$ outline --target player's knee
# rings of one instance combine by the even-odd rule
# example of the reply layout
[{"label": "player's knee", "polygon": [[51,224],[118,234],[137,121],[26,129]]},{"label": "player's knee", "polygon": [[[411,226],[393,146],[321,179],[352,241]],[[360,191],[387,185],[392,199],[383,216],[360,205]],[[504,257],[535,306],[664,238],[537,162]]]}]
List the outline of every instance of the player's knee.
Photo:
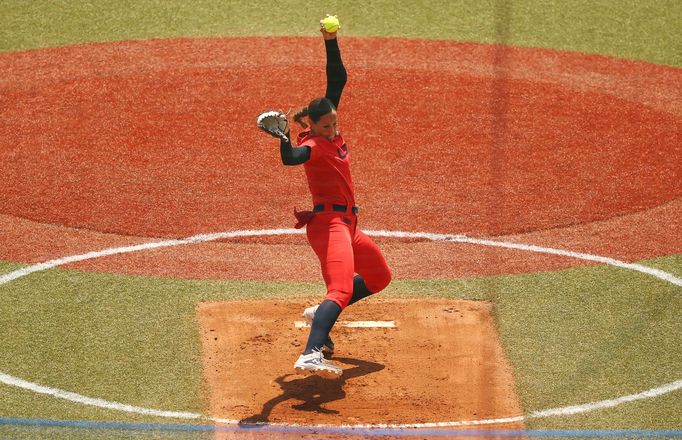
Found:
[{"label": "player's knee", "polygon": [[349,304],[351,300],[352,296],[352,292],[339,290],[330,290],[327,294],[326,299],[332,301],[341,307],[342,310],[346,308]]},{"label": "player's knee", "polygon": [[385,289],[390,283],[392,279],[392,275],[390,269],[384,268],[386,269],[376,273],[374,277],[370,280],[366,280],[367,287],[370,291],[374,293],[378,293]]}]

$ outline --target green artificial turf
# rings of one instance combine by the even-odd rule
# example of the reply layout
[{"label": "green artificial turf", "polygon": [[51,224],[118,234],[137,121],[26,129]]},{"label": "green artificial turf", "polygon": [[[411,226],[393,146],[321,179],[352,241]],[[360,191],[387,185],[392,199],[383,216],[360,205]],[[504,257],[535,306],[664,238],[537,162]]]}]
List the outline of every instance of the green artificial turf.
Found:
[{"label": "green artificial turf", "polygon": [[675,66],[682,66],[682,41],[679,37],[679,28],[682,21],[682,2],[675,0],[638,1],[630,0],[518,0],[472,0],[449,2],[434,0],[415,1],[363,0],[302,3],[296,0],[265,1],[165,0],[109,1],[105,0],[69,2],[4,0],[0,5],[0,51],[15,50],[98,41],[114,41],[150,38],[263,35],[314,35],[317,22],[326,13],[336,13],[341,18],[343,35],[355,36],[405,37],[508,44],[531,47],[541,47],[610,55]]},{"label": "green artificial turf", "polygon": [[[5,331],[0,343],[0,351],[13,354],[0,360],[0,371],[45,385],[73,391],[89,396],[151,408],[179,411],[203,412],[205,406],[201,396],[202,381],[198,329],[194,315],[197,302],[230,299],[252,299],[294,295],[306,285],[224,282],[195,282],[149,277],[133,277],[55,270],[51,270],[20,279],[1,287],[0,325]],[[3,415],[37,417],[41,412],[29,399],[23,407],[11,399],[3,400],[8,405],[0,410]],[[0,266],[2,274],[9,271]]]},{"label": "green artificial turf", "polygon": [[[56,269],[30,275],[0,287],[0,324],[5,331],[0,344],[2,372],[45,385],[96,397],[150,408],[204,413],[206,407],[201,379],[200,344],[195,317],[197,302],[245,299],[266,299],[319,296],[324,287],[319,283],[279,283],[216,281],[195,281],[89,273]],[[681,288],[652,277],[623,269],[600,266],[534,274],[453,280],[395,281],[383,295],[387,297],[433,297],[493,300],[495,317],[505,350],[513,366],[523,407],[526,412],[619,397],[678,380],[682,375]],[[679,391],[672,395],[581,416],[530,420],[530,427],[676,428],[682,408]],[[135,420],[147,418],[83,407],[0,385],[0,414],[10,417],[73,418],[100,420]],[[659,268],[682,267],[682,256],[658,258],[646,263]],[[16,265],[2,263],[0,273],[10,272]]]}]

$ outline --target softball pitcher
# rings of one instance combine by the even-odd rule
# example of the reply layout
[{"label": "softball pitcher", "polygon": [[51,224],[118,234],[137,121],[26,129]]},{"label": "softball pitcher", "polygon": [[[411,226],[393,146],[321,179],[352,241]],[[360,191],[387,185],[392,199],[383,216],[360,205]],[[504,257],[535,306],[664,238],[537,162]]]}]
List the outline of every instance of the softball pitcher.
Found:
[{"label": "softball pitcher", "polygon": [[280,139],[280,156],[285,165],[303,165],[312,197],[313,211],[295,212],[298,222],[296,228],[306,227],[307,239],[319,259],[322,273],[327,289],[326,298],[318,305],[304,310],[304,316],[311,325],[311,331],[304,351],[293,366],[298,371],[334,378],[342,376],[342,369],[328,362],[324,356],[332,357],[334,346],[329,334],[341,312],[349,305],[384,289],[391,282],[391,273],[383,255],[374,242],[358,228],[358,207],[356,203],[350,169],[350,151],[337,126],[337,113],[342,92],[347,80],[347,73],[342,61],[337,39],[337,32],[331,33],[321,27],[326,53],[326,74],[327,84],[325,96],[313,100],[293,117],[304,129],[297,137],[298,147],[293,147],[289,138],[289,124],[284,115],[278,113],[280,123],[274,131]]}]

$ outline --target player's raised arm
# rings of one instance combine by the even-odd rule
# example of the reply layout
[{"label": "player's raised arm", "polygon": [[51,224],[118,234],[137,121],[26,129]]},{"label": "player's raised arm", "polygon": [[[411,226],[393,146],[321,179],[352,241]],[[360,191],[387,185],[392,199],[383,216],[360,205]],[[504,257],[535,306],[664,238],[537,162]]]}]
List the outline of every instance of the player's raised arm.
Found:
[{"label": "player's raised arm", "polygon": [[[338,43],[337,36],[339,24],[337,18],[329,16],[321,21],[321,32],[324,38],[326,54],[326,71],[327,87],[325,97],[331,100],[335,107],[338,109],[341,96],[344,87],[347,81],[347,73],[343,64]],[[326,22],[331,18],[331,24]]]}]

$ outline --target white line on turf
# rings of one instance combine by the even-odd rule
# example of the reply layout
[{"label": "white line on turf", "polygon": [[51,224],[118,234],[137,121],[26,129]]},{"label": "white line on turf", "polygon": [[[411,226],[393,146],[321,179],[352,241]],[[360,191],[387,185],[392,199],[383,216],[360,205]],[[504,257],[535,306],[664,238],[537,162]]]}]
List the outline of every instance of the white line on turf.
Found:
[{"label": "white line on turf", "polygon": [[[409,424],[321,425],[314,425],[320,427],[371,428],[428,428],[488,425],[520,422],[527,419],[578,414],[617,406],[625,403],[652,398],[682,389],[682,379],[644,391],[616,398],[583,404],[535,411],[527,415],[493,419]],[[302,234],[304,231],[293,229],[270,229],[268,230],[249,230],[197,235],[183,239],[145,243],[137,245],[113,248],[60,258],[29,266],[0,276],[0,286],[30,274],[81,261],[114,255],[182,245],[193,244],[240,237]],[[650,275],[677,286],[682,286],[682,279],[661,270],[641,265],[589,254],[532,245],[471,238],[461,235],[437,234],[417,232],[385,231],[365,231],[368,235],[377,237],[410,238],[419,238],[434,241],[444,241],[475,244],[556,255],[597,262]],[[0,383],[86,405],[131,413],[178,419],[199,419],[225,424],[234,424],[240,421],[205,416],[201,414],[151,409],[84,396],[76,393],[37,384],[0,372]],[[305,426],[285,423],[271,423],[275,426]]]},{"label": "white line on turf", "polygon": [[106,400],[84,396],[79,394],[63,390],[40,385],[11,376],[4,373],[0,372],[0,382],[9,385],[34,392],[90,406],[115,410],[137,414],[167,418],[190,419],[201,419],[203,415],[186,412],[180,412],[152,409],[124,404]]}]

